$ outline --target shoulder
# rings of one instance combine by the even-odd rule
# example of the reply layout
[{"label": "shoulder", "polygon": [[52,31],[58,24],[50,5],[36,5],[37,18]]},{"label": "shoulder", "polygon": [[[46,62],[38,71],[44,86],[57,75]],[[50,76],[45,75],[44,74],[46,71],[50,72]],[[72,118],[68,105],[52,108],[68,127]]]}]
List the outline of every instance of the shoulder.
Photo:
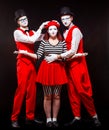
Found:
[{"label": "shoulder", "polygon": [[63,44],[65,44],[65,40],[64,40],[60,42]]},{"label": "shoulder", "polygon": [[77,34],[81,34],[82,36],[82,33],[79,27],[76,26],[73,31],[73,33]]},{"label": "shoulder", "polygon": [[19,35],[23,33],[21,30],[15,29],[17,30],[14,30],[13,34],[15,35]]},{"label": "shoulder", "polygon": [[44,46],[45,44],[48,42],[42,39],[41,42]]},{"label": "shoulder", "polygon": [[61,44],[63,46],[67,45],[66,44],[65,40],[61,41],[60,40],[58,45]]}]

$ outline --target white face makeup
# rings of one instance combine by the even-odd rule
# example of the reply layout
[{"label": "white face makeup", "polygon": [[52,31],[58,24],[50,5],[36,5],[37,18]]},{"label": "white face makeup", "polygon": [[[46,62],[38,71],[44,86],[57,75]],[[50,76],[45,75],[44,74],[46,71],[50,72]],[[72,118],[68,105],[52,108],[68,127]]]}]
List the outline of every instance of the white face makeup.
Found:
[{"label": "white face makeup", "polygon": [[65,16],[61,16],[61,20],[64,26],[68,27],[71,23],[72,21],[72,17],[69,15],[63,15]]},{"label": "white face makeup", "polygon": [[55,37],[56,36],[58,31],[57,27],[53,25],[54,26],[50,26],[48,29],[48,32],[51,37]]},{"label": "white face makeup", "polygon": [[28,18],[25,16],[21,17],[18,19],[18,21],[19,25],[23,27],[27,27],[28,25]]}]

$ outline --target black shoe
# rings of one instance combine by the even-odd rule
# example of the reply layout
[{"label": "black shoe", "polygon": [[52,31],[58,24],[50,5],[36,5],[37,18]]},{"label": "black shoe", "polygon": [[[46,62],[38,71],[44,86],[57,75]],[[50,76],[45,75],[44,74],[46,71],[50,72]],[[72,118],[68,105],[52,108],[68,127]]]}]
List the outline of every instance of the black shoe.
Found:
[{"label": "black shoe", "polygon": [[45,123],[42,121],[40,121],[36,119],[32,120],[26,119],[25,124],[28,125],[41,125]]},{"label": "black shoe", "polygon": [[59,127],[59,125],[57,121],[53,121],[52,124],[54,128]]},{"label": "black shoe", "polygon": [[101,125],[101,124],[98,118],[92,118],[92,122],[94,127],[100,127]]},{"label": "black shoe", "polygon": [[20,124],[19,126],[18,121],[12,121],[11,126],[14,128],[20,128]]},{"label": "black shoe", "polygon": [[46,127],[50,127],[49,128],[53,127],[52,121],[50,121],[46,123]]},{"label": "black shoe", "polygon": [[33,122],[39,124],[40,125],[44,124],[44,122],[36,119],[34,119]]},{"label": "black shoe", "polygon": [[79,126],[80,128],[80,124],[81,120],[79,118],[79,120],[74,118],[72,121],[65,124],[63,125],[65,126],[69,126],[78,127]]}]

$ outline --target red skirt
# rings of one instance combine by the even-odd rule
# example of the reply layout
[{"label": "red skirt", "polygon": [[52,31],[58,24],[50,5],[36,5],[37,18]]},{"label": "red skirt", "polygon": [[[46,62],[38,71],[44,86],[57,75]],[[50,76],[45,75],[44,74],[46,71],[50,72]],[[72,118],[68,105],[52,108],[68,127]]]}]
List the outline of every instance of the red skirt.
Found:
[{"label": "red skirt", "polygon": [[65,70],[65,67],[63,62],[61,61],[57,61],[50,63],[48,63],[44,60],[43,60],[40,65],[39,68],[37,75],[37,82],[42,83],[40,84],[50,86],[61,85],[66,84],[68,82],[67,77]]}]

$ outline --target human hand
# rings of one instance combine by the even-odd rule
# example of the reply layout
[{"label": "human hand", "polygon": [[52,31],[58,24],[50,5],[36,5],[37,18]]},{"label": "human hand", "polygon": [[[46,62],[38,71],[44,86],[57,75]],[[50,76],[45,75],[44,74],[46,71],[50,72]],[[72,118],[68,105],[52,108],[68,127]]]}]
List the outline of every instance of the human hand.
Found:
[{"label": "human hand", "polygon": [[47,22],[43,22],[40,26],[39,29],[41,29],[41,30],[47,25],[49,21],[45,21]]},{"label": "human hand", "polygon": [[13,54],[18,54],[18,51],[14,51]]},{"label": "human hand", "polygon": [[57,54],[49,54],[49,55],[45,57],[45,60],[49,63],[50,63],[58,59],[58,58]]},{"label": "human hand", "polygon": [[78,53],[72,56],[71,59],[84,56],[87,56],[89,54],[86,52],[84,53]]},{"label": "human hand", "polygon": [[13,54],[27,54],[27,50],[20,50],[18,51],[14,51]]},{"label": "human hand", "polygon": [[87,56],[89,54],[87,52],[83,53],[78,53],[74,55],[79,57],[80,55],[80,57],[83,56]]},{"label": "human hand", "polygon": [[89,54],[86,52],[82,53],[81,52],[82,56],[87,56]]}]

